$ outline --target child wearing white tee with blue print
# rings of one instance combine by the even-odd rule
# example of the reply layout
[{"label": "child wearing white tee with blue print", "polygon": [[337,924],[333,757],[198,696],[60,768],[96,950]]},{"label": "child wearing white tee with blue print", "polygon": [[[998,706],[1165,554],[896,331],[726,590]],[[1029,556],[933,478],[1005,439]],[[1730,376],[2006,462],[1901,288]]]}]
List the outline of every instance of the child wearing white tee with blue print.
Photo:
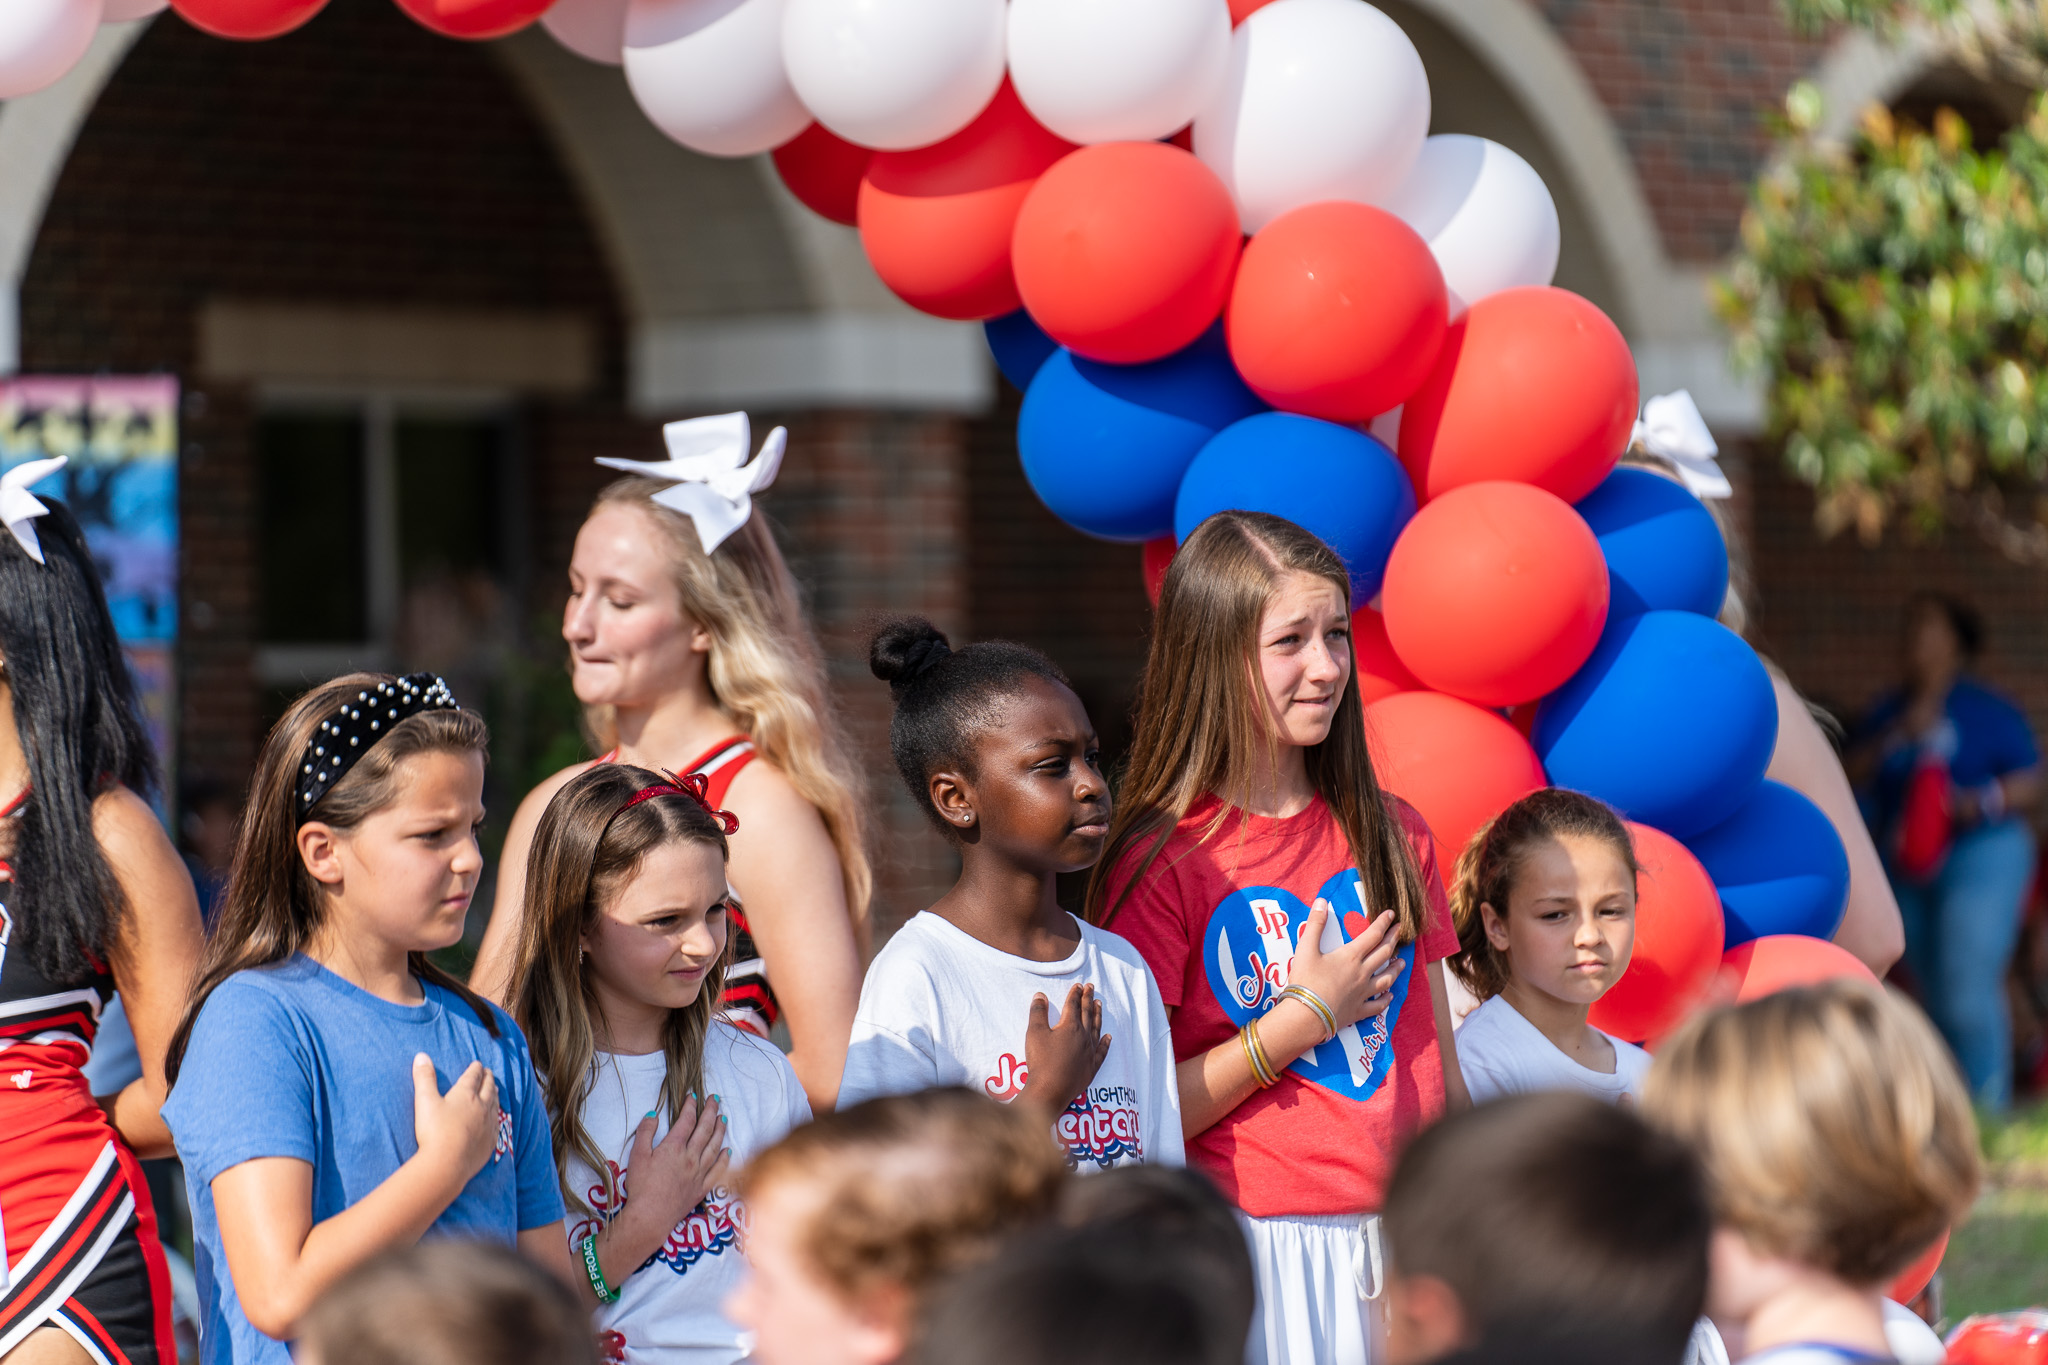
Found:
[{"label": "child wearing white tee with blue print", "polygon": [[1143,1161],[1182,1164],[1184,1157],[1175,1069],[1163,1001],[1144,960],[1123,938],[1080,921],[1057,904],[1055,878],[1093,865],[1107,835],[1111,801],[1089,716],[1056,666],[1038,652],[1006,642],[975,643],[956,652],[929,622],[909,618],[885,626],[871,643],[871,669],[892,686],[892,753],[910,791],[962,856],[960,881],[928,910],[913,917],[878,955],[865,980],[839,1097],[841,1107],[878,1095],[960,1084],[1040,1113],[1077,1169],[1097,1169]]},{"label": "child wearing white tee with blue print", "polygon": [[1449,965],[1481,1003],[1465,1017],[1456,1034],[1461,1073],[1475,1103],[1506,1094],[1543,1090],[1573,1090],[1612,1102],[1626,1102],[1638,1092],[1651,1062],[1647,1052],[1589,1025],[1590,1008],[1627,970],[1634,944],[1637,867],[1628,828],[1609,806],[1581,793],[1550,788],[1522,797],[1474,835],[1460,859],[1451,903],[1462,949]]},{"label": "child wearing white tee with blue print", "polygon": [[572,778],[548,803],[535,832],[527,867],[522,937],[515,953],[513,1015],[524,1023],[548,1097],[554,1150],[561,1172],[570,1253],[594,1306],[607,1358],[622,1365],[732,1365],[748,1356],[749,1338],[723,1313],[723,1302],[746,1274],[738,1235],[746,1218],[731,1184],[733,1170],[811,1116],[804,1092],[787,1060],[773,1046],[717,1018],[728,948],[726,838],[738,822],[706,805],[701,775],[677,779],[626,765],[605,764]]}]

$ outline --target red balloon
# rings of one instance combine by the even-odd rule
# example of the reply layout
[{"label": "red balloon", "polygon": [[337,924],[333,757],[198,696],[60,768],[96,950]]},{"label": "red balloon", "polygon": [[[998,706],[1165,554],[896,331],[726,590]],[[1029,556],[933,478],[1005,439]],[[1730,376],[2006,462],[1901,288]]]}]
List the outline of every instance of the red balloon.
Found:
[{"label": "red balloon", "polygon": [[1478,301],[1450,329],[1431,373],[1404,405],[1398,451],[1423,502],[1454,488],[1484,480],[1514,480],[1535,485],[1575,503],[1602,481],[1627,447],[1637,409],[1638,381],[1631,353],[1619,330],[1597,307],[1569,291],[1545,286],[1508,289]]},{"label": "red balloon", "polygon": [[1368,706],[1393,694],[1428,690],[1401,661],[1388,639],[1382,613],[1370,607],[1360,607],[1352,616],[1352,639],[1361,702]]},{"label": "red balloon", "polygon": [[1830,942],[1801,935],[1772,935],[1753,940],[1728,951],[1722,959],[1723,974],[1729,978],[1737,1003],[1745,1003],[1790,987],[1812,985],[1835,979],[1861,979],[1875,986],[1880,984],[1870,969],[1852,954]]},{"label": "red balloon", "polygon": [[1229,0],[1229,4],[1233,26],[1240,23],[1252,13],[1268,4],[1273,3],[1273,0]]},{"label": "red balloon", "polygon": [[1158,359],[1193,343],[1217,317],[1227,301],[1242,242],[1234,201],[1216,175],[1192,154],[1163,142],[1123,142],[1092,145],[1069,155],[1038,179],[1017,217],[1013,249],[1017,286],[1032,317],[1053,339],[1086,357],[1107,363],[1132,364]]},{"label": "red balloon", "polygon": [[1402,220],[1383,210],[1356,203],[1328,200],[1292,210],[1265,226],[1245,247],[1227,310],[1228,349],[1243,379],[1261,397],[1279,409],[1342,423],[1362,423],[1403,403],[1431,371],[1447,329],[1446,289],[1441,270],[1425,241]]},{"label": "red balloon", "polygon": [[869,164],[858,195],[858,221],[866,254],[882,281],[914,308],[954,320],[984,320],[1016,310],[1021,302],[1011,260],[1012,232],[1027,194],[1044,171],[1075,148],[1032,120],[1006,79],[989,106],[962,132],[931,146],[908,151],[877,153]]},{"label": "red balloon", "polygon": [[815,121],[796,137],[774,150],[771,157],[784,184],[800,202],[822,217],[849,226],[855,225],[861,182],[875,153],[840,138]]},{"label": "red balloon", "polygon": [[1519,483],[1489,482],[1458,488],[1423,507],[1404,529],[1390,556],[1382,588],[1382,607],[1390,640],[1401,659],[1425,685],[1485,706],[1508,707],[1543,697],[1568,679],[1591,654],[1606,620],[1610,584],[1599,544],[1586,522],[1569,506],[1548,492]]},{"label": "red balloon", "polygon": [[554,0],[395,0],[400,8],[422,25],[445,36],[473,40],[494,39],[508,35],[529,25],[551,6]]},{"label": "red balloon", "polygon": [[1588,1022],[1615,1036],[1635,1042],[1654,1041],[1668,1032],[1708,996],[1721,965],[1725,926],[1718,894],[1709,874],[1679,841],[1656,829],[1633,823],[1629,824],[1639,869],[1634,948],[1628,967],[1621,978],[1592,1007]]},{"label": "red balloon", "polygon": [[1148,598],[1155,608],[1158,604],[1166,574],[1177,551],[1177,541],[1170,533],[1144,543],[1142,551],[1142,570]]},{"label": "red balloon", "polygon": [[305,24],[324,8],[328,0],[171,0],[174,11],[194,26],[217,37],[242,40],[260,40],[280,36]]},{"label": "red balloon", "polygon": [[1540,762],[1527,740],[1496,714],[1443,694],[1412,690],[1385,697],[1365,708],[1365,720],[1369,746],[1379,783],[1414,806],[1430,825],[1435,841],[1438,873],[1448,887],[1459,855],[1474,833],[1513,801],[1547,784]]},{"label": "red balloon", "polygon": [[1945,1229],[1935,1243],[1918,1259],[1898,1275],[1886,1291],[1886,1297],[1902,1305],[1909,1304],[1925,1290],[1939,1268],[1950,1242],[1951,1230]]}]

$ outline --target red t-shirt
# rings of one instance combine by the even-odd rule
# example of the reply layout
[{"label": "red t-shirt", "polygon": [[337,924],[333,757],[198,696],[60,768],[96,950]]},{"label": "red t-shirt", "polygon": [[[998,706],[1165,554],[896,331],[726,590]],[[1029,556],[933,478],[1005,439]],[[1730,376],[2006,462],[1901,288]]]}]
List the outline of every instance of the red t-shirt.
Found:
[{"label": "red t-shirt", "polygon": [[[1359,1213],[1378,1209],[1400,1144],[1444,1112],[1444,1078],[1426,967],[1459,949],[1437,873],[1430,830],[1415,810],[1390,795],[1389,805],[1402,822],[1429,901],[1422,939],[1400,949],[1409,966],[1395,980],[1392,1006],[1381,1017],[1350,1027],[1285,1068],[1276,1086],[1256,1091],[1225,1118],[1187,1142],[1188,1161],[1209,1175],[1236,1205],[1253,1216]],[[1277,819],[1231,810],[1206,844],[1201,838],[1221,804],[1207,795],[1191,809],[1109,924],[1144,956],[1171,1011],[1175,1058],[1182,1061],[1233,1039],[1241,1025],[1267,1011],[1282,988],[1300,926],[1320,897],[1334,906],[1333,922],[1346,941],[1371,918],[1344,834],[1321,797],[1293,818]],[[1145,844],[1127,854],[1110,880],[1111,904],[1143,854]]]}]

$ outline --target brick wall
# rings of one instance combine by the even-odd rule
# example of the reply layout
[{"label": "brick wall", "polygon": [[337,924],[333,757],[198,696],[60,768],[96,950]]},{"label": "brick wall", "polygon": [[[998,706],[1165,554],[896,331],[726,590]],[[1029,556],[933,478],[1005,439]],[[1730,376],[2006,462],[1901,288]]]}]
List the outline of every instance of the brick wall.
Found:
[{"label": "brick wall", "polygon": [[1786,89],[1817,62],[1823,45],[1794,37],[1782,19],[1776,0],[1531,0],[1572,52],[1610,114],[1631,156],[1672,259],[1690,262],[1713,262],[1732,248],[1749,184],[1769,144],[1762,116],[1781,107]]},{"label": "brick wall", "polygon": [[1916,542],[1894,529],[1879,548],[1864,547],[1850,533],[1822,542],[1812,523],[1813,495],[1768,454],[1753,458],[1756,643],[1809,695],[1852,721],[1883,691],[1899,682],[1902,608],[1916,590],[1939,590],[1972,602],[1985,616],[1990,647],[1979,673],[2018,700],[2041,736],[2048,736],[2048,636],[2040,625],[2048,599],[2048,571],[2008,561],[1966,531],[1953,531],[1937,542]]}]

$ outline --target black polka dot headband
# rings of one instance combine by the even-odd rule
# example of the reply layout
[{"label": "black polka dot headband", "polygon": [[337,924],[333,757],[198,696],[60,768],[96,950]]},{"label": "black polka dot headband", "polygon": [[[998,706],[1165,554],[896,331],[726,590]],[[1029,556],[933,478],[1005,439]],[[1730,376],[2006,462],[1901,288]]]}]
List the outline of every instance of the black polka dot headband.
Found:
[{"label": "black polka dot headband", "polygon": [[357,697],[340,705],[316,730],[303,755],[297,790],[297,822],[305,823],[314,807],[374,744],[402,720],[425,711],[461,709],[445,681],[432,673],[418,672],[359,691]]}]

